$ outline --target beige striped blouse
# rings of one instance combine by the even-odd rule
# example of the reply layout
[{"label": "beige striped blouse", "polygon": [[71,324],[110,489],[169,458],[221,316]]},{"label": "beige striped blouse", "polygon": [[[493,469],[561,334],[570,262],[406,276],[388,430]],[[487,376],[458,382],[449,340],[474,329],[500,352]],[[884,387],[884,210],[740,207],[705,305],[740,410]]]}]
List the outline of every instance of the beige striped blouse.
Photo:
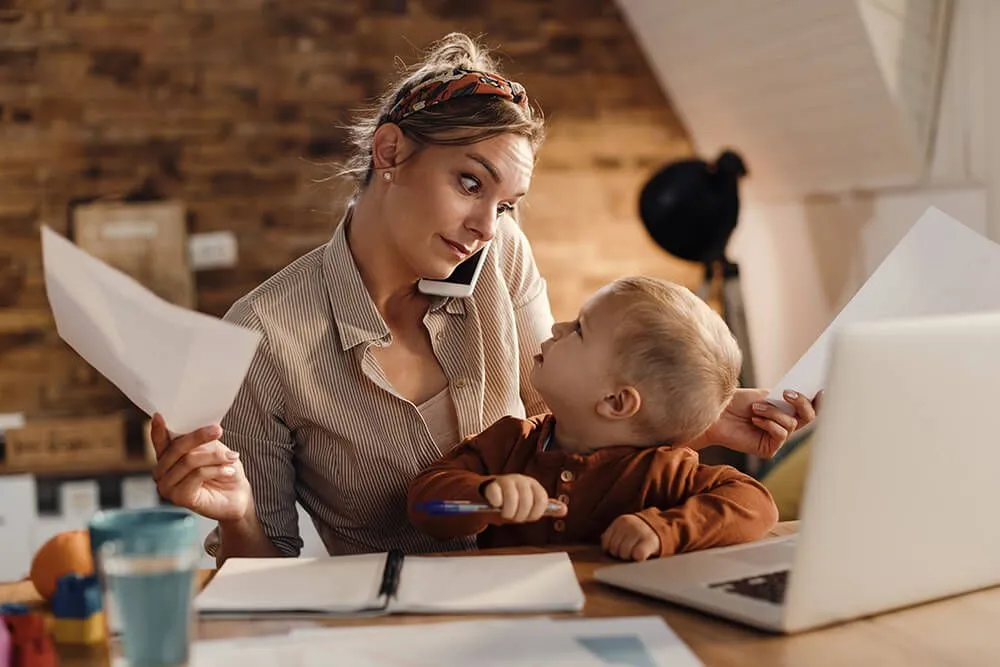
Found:
[{"label": "beige striped blouse", "polygon": [[[247,376],[223,422],[223,442],[241,454],[263,530],[283,553],[296,556],[300,550],[296,500],[307,510],[331,555],[400,549],[411,552],[472,548],[473,538],[442,543],[418,532],[408,521],[405,503],[409,481],[463,437],[479,432],[504,415],[524,416],[541,412],[545,407],[526,379],[533,357],[551,329],[552,317],[544,282],[537,270],[528,242],[516,222],[503,216],[473,295],[464,299],[436,297],[424,318],[434,351],[449,381],[447,399],[453,401],[457,430],[426,422],[419,407],[397,394],[383,376],[370,348],[389,343],[389,331],[365,288],[347,243],[347,222],[340,224],[329,242],[293,262],[234,304],[225,319],[264,334]],[[208,552],[214,554],[218,538],[215,532],[205,541]],[[434,443],[441,431],[453,433],[452,443]]]}]

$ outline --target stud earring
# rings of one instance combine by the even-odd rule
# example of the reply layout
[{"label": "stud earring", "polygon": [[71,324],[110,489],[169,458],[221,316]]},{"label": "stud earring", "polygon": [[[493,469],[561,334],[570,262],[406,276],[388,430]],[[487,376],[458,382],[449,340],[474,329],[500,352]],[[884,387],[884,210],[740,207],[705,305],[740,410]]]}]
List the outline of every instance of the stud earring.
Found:
[{"label": "stud earring", "polygon": [[382,172],[382,176],[383,180],[387,181],[387,182],[392,180],[392,173],[388,171]]}]

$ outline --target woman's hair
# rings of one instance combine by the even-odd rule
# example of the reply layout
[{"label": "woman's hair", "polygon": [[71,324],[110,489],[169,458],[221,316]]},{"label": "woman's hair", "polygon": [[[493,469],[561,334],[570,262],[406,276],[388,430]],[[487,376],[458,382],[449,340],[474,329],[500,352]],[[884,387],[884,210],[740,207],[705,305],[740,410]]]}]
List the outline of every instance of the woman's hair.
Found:
[{"label": "woman's hair", "polygon": [[[513,133],[526,137],[535,151],[544,139],[544,125],[540,112],[529,105],[519,105],[500,96],[474,95],[448,100],[408,114],[396,123],[406,136],[416,143],[419,148],[428,145],[469,145],[505,133]],[[353,178],[360,190],[371,181],[373,170],[373,136],[377,128],[384,123],[392,107],[418,84],[456,69],[478,71],[502,76],[495,61],[484,46],[463,33],[451,33],[429,47],[421,61],[405,69],[402,75],[380,98],[375,106],[361,115],[348,127],[353,153],[339,173]]]},{"label": "woman's hair", "polygon": [[612,282],[611,293],[628,300],[614,335],[613,361],[622,380],[636,386],[643,398],[637,419],[638,433],[652,441],[680,444],[688,442],[703,432],[717,420],[737,389],[742,362],[742,354],[734,337],[721,316],[687,288],[667,281],[645,277],[627,277]]}]

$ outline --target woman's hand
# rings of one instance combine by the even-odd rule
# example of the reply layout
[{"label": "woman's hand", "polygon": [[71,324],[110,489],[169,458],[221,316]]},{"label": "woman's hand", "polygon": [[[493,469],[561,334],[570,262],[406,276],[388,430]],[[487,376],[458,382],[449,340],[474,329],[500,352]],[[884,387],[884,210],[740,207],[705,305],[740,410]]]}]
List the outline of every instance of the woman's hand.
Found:
[{"label": "woman's hand", "polygon": [[159,461],[152,472],[160,495],[177,506],[187,508],[207,518],[219,521],[240,521],[246,516],[251,504],[251,490],[237,452],[231,450],[218,440],[223,433],[219,425],[205,427],[171,440],[162,415],[155,414],[152,421],[151,438]]},{"label": "woman's hand", "polygon": [[795,415],[790,415],[765,400],[769,392],[767,389],[738,389],[720,419],[699,438],[702,446],[717,444],[736,451],[767,459],[773,457],[793,432],[811,423],[816,417],[822,391],[811,401],[806,397],[793,391],[784,391],[783,399],[795,409]]}]

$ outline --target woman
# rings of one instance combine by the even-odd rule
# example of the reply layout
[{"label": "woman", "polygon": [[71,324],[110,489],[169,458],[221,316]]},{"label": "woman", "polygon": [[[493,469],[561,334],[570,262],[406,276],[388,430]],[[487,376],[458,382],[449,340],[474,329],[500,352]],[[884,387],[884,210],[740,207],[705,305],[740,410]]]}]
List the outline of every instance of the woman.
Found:
[{"label": "woman", "polygon": [[[375,113],[353,128],[356,153],[347,171],[357,179],[357,194],[330,242],[297,260],[237,302],[225,318],[263,334],[246,379],[223,423],[171,439],[160,415],[154,418],[152,436],[159,460],[153,473],[162,497],[219,522],[206,547],[218,558],[297,555],[300,549],[296,500],[309,512],[330,554],[400,549],[418,551],[473,548],[471,539],[440,543],[417,532],[406,519],[405,497],[409,480],[458,442],[507,414],[522,416],[543,412],[545,406],[527,381],[529,366],[553,323],[545,288],[527,242],[511,214],[528,189],[544,128],[520,85],[500,77],[491,58],[465,35],[451,34],[432,48],[425,60],[385,94]],[[765,391],[740,391],[721,420],[692,447],[715,443],[757,454],[772,455],[794,429],[812,421],[816,412],[806,398],[788,396],[797,412],[794,418],[763,402]],[[473,298],[430,297],[416,290],[420,277],[441,278],[489,242],[490,246]]]}]

